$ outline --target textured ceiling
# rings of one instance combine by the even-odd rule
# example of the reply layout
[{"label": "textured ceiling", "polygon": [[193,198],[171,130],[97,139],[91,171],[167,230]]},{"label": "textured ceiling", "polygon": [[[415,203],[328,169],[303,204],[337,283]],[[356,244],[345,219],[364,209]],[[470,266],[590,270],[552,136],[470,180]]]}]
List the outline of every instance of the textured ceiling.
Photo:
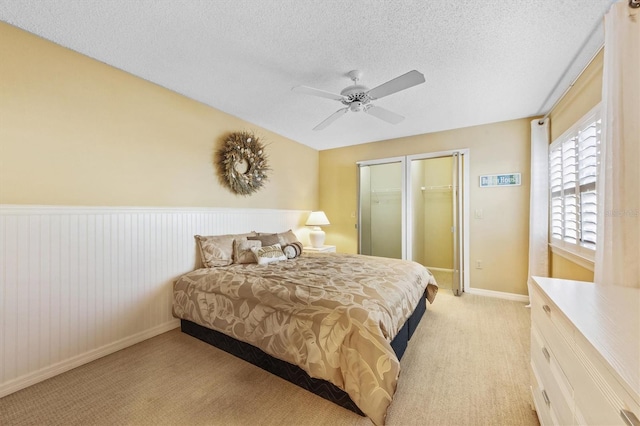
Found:
[{"label": "textured ceiling", "polygon": [[[11,24],[282,135],[320,150],[374,141],[545,114],[603,44],[602,19],[612,0],[491,0],[485,1],[363,0],[0,0],[0,19]],[[376,101],[376,105],[407,117],[395,126],[367,114],[349,112],[323,131],[311,129],[342,106],[338,101],[291,92],[292,86],[305,85],[335,93],[352,83],[345,74],[354,68],[364,72],[360,83],[372,88],[415,68],[424,74],[427,82]]]}]

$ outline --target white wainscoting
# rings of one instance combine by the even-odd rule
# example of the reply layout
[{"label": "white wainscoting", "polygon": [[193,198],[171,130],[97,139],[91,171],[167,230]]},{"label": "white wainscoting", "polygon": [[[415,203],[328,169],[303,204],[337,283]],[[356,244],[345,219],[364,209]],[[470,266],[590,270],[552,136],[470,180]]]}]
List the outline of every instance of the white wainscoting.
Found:
[{"label": "white wainscoting", "polygon": [[253,231],[276,232],[293,229],[304,244],[307,234],[303,226],[309,211],[249,209],[64,207],[0,205],[0,397],[146,339],[175,328],[180,324],[172,315],[172,282],[180,275],[199,267],[194,235],[212,235]]}]

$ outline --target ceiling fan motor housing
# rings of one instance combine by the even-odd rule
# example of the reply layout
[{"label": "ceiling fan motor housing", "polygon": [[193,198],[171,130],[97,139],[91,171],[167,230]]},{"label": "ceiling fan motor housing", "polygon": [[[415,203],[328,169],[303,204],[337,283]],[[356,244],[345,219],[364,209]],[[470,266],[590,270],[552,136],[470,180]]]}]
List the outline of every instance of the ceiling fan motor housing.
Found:
[{"label": "ceiling fan motor housing", "polygon": [[[344,105],[351,106],[355,103],[362,104],[368,104],[371,100],[367,94],[369,89],[365,86],[355,84],[344,89],[339,93],[347,99],[341,101]],[[362,108],[355,109],[351,107],[352,111],[359,110]]]}]

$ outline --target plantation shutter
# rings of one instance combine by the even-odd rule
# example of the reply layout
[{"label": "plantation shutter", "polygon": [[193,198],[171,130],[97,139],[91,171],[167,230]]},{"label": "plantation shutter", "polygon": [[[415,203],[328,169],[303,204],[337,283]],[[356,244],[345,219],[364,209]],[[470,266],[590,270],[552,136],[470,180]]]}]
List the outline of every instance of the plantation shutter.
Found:
[{"label": "plantation shutter", "polygon": [[561,242],[563,246],[575,246],[595,250],[596,244],[597,204],[596,182],[599,153],[600,129],[601,120],[598,106],[579,122],[554,142],[550,145],[549,156],[550,233],[552,241]]},{"label": "plantation shutter", "polygon": [[551,230],[551,237],[560,240],[563,238],[563,203],[562,180],[562,157],[561,146],[558,146],[550,151],[550,162],[549,166],[550,178],[550,194],[551,200],[550,204],[551,214],[550,222]]},{"label": "plantation shutter", "polygon": [[580,213],[581,245],[595,250],[596,242],[597,207],[596,184],[596,180],[601,119],[598,118],[580,132],[578,143],[579,157],[578,165],[580,197]]},{"label": "plantation shutter", "polygon": [[563,225],[564,229],[563,236],[564,241],[575,244],[577,243],[579,229],[578,224],[579,213],[578,208],[578,197],[576,189],[577,185],[578,167],[577,163],[578,157],[577,153],[576,138],[574,137],[562,144],[562,185],[564,196],[563,202],[564,214],[564,221]]}]

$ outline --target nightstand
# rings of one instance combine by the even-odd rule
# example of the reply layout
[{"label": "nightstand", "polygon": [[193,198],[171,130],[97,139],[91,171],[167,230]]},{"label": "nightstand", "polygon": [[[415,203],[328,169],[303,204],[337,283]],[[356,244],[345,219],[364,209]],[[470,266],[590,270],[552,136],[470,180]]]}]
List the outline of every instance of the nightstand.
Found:
[{"label": "nightstand", "polygon": [[331,252],[335,253],[336,251],[336,246],[332,245],[324,245],[321,247],[316,248],[311,246],[307,246],[303,247],[303,251],[314,253],[327,252]]}]

